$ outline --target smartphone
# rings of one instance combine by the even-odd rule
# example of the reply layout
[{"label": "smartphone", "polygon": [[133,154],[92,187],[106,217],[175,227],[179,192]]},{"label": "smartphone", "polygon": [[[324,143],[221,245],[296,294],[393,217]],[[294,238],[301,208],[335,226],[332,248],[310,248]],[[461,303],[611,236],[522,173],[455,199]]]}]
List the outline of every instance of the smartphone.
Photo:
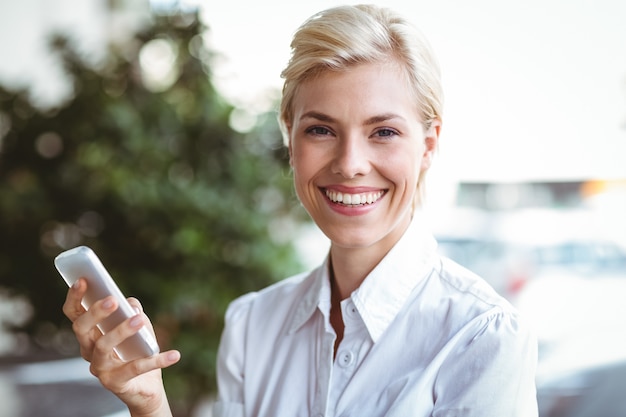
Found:
[{"label": "smartphone", "polygon": [[[112,330],[125,320],[137,314],[133,308],[128,302],[93,250],[86,246],[80,246],[61,253],[54,260],[55,266],[67,284],[70,288],[78,279],[83,278],[87,281],[87,291],[84,296],[82,302],[83,307],[88,310],[93,303],[110,295],[116,297],[119,308],[97,326],[103,334]],[[123,361],[131,361],[135,359],[151,356],[159,352],[159,347],[155,338],[148,328],[144,326],[138,332],[114,348],[117,354]]]}]

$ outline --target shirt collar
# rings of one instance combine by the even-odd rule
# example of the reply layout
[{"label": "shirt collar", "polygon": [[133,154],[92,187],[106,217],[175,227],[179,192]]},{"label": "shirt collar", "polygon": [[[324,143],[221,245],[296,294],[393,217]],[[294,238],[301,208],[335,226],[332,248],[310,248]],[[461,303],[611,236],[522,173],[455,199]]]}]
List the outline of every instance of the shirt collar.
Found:
[{"label": "shirt collar", "polygon": [[313,270],[305,280],[305,288],[303,296],[298,305],[292,318],[289,333],[296,331],[308,321],[318,307],[323,311],[328,318],[330,310],[330,296],[328,266],[328,255],[324,262],[320,266]]},{"label": "shirt collar", "polygon": [[[425,213],[417,213],[404,235],[366,278],[358,289],[351,294],[351,298],[363,320],[373,341],[377,341],[398,313],[415,287],[432,271],[436,253],[436,242],[422,217]],[[310,284],[292,319],[290,331],[294,331],[301,327],[313,314],[318,307],[328,320],[330,308],[330,289],[328,268],[329,258],[327,257],[323,263],[309,275]]]},{"label": "shirt collar", "polygon": [[352,293],[351,298],[363,320],[373,341],[376,342],[396,316],[411,294],[414,288],[431,273],[436,257],[436,242],[423,218],[424,213],[417,213],[407,230],[398,242],[364,280],[360,287]]}]

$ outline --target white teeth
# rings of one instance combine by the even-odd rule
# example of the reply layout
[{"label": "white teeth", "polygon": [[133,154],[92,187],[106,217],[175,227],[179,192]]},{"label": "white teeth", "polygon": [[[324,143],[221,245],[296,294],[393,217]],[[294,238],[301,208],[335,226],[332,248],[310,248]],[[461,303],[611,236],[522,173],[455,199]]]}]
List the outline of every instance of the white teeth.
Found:
[{"label": "white teeth", "polygon": [[326,190],[325,192],[328,198],[332,201],[336,203],[341,203],[345,205],[354,205],[371,204],[377,201],[384,193],[383,191],[379,191],[375,192],[358,194],[350,194],[338,192],[330,190]]}]

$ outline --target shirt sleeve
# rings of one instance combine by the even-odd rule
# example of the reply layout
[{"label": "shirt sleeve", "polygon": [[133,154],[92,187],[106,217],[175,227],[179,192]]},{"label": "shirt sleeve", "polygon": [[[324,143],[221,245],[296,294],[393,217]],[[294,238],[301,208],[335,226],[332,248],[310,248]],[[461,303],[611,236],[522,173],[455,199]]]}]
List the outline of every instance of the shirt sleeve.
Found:
[{"label": "shirt sleeve", "polygon": [[217,359],[217,372],[218,398],[213,407],[213,417],[243,417],[245,413],[244,406],[244,374],[245,352],[245,331],[249,317],[251,301],[256,293],[250,293],[237,299],[230,304],[225,315],[225,325],[220,342]]},{"label": "shirt sleeve", "polygon": [[441,366],[435,387],[435,410],[432,417],[499,417],[503,416],[522,417],[538,417],[535,378],[537,360],[537,342],[536,337],[530,326],[515,313],[498,311],[480,316],[473,320],[464,328]]}]

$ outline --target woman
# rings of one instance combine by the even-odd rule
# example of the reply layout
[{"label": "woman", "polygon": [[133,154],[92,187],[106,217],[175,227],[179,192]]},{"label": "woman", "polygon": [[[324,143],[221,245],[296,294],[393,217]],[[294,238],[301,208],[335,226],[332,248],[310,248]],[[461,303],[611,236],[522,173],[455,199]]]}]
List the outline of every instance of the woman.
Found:
[{"label": "woman", "polygon": [[[285,81],[279,119],[290,156],[295,188],[301,203],[332,244],[327,259],[317,270],[286,279],[261,291],[238,298],[228,308],[218,359],[219,397],[213,413],[218,416],[537,416],[534,378],[536,341],[515,310],[480,278],[436,254],[436,244],[419,209],[422,198],[424,178],[436,152],[442,120],[442,94],[437,63],[425,39],[401,17],[388,10],[370,6],[348,6],[325,10],[306,21],[294,35],[291,60],[283,73]],[[79,306],[86,284],[82,281],[69,292],[63,311],[71,319],[84,356],[97,378],[127,404],[133,416],[171,416],[159,371],[179,360],[179,352],[171,351],[129,363],[120,362],[112,348],[150,321],[142,313],[102,337],[94,326],[116,308],[115,303],[105,298],[86,312]]]}]

